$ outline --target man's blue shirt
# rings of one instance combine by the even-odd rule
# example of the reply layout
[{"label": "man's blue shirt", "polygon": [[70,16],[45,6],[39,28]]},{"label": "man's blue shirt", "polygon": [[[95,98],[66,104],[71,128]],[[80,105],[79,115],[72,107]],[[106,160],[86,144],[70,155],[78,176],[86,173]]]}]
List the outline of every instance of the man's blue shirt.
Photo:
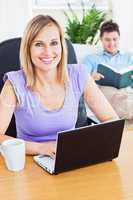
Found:
[{"label": "man's blue shirt", "polygon": [[121,69],[123,69],[129,66],[133,65],[133,54],[129,53],[124,53],[119,51],[114,55],[111,54],[105,51],[102,51],[102,52],[95,54],[93,54],[86,56],[84,60],[83,59],[83,64],[85,64],[87,68],[89,73],[96,72],[97,70],[98,63],[99,64],[105,64],[109,65],[119,71]]}]

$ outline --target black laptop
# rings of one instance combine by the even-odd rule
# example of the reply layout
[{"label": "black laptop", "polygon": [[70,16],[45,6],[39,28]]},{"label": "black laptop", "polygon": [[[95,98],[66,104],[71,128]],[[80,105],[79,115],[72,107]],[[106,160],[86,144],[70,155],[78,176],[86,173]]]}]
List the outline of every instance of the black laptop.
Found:
[{"label": "black laptop", "polygon": [[110,161],[118,156],[121,142],[124,125],[124,121],[122,118],[121,120],[117,120],[93,125],[75,129],[73,130],[63,131],[58,133],[57,138],[55,159],[54,159],[49,156],[42,155],[34,156],[34,160],[44,169],[51,174],[57,174],[66,171],[98,163],[108,161]]}]

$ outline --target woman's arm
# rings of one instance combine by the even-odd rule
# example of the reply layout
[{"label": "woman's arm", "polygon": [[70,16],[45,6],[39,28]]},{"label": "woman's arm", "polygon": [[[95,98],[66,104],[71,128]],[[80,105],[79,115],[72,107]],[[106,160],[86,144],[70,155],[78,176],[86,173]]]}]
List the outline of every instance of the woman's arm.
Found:
[{"label": "woman's arm", "polygon": [[[17,98],[14,91],[13,87],[10,81],[8,80],[7,80],[4,85],[4,86],[0,95],[0,143],[8,139],[14,138],[6,135],[5,134],[5,133],[8,127],[11,120],[13,114],[18,102],[17,103]],[[52,155],[55,151],[55,142],[38,143],[36,142],[25,142],[26,144],[26,154],[34,155],[39,154],[43,154]]]},{"label": "woman's arm", "polygon": [[[17,106],[17,99],[12,85],[8,79],[5,83],[0,95],[0,134],[5,134],[6,131],[8,127],[12,117],[14,111],[16,106]],[[7,135],[6,138],[8,137]],[[2,138],[4,138],[3,136]],[[1,139],[0,141],[1,143]]]},{"label": "woman's arm", "polygon": [[115,119],[119,119],[118,115],[116,113],[110,104],[105,97],[96,84],[92,78],[92,77],[89,76],[89,78],[85,87],[84,94],[84,96],[85,100],[90,108],[94,113],[99,120],[103,122],[106,121]]}]

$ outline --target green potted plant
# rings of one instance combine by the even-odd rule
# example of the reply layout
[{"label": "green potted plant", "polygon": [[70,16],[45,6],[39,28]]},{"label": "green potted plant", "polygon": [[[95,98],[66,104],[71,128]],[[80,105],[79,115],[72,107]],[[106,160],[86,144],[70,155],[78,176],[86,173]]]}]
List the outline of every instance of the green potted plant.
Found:
[{"label": "green potted plant", "polygon": [[73,43],[87,44],[86,43],[92,44],[96,44],[98,41],[99,40],[95,39],[98,32],[99,28],[101,24],[105,19],[106,13],[97,9],[96,8],[94,4],[90,9],[85,9],[85,6],[83,1],[81,1],[82,16],[80,20],[79,18],[72,8],[70,3],[67,4],[69,9],[70,15],[65,11],[64,12],[64,13],[67,18],[66,32],[67,38]]}]

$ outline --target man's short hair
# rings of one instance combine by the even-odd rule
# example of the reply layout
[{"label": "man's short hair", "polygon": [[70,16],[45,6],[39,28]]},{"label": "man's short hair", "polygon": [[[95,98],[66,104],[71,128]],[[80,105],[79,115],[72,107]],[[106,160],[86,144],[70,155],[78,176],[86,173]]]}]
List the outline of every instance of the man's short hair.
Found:
[{"label": "man's short hair", "polygon": [[111,20],[110,21],[104,22],[101,27],[100,30],[100,37],[102,37],[105,32],[109,32],[107,33],[111,32],[115,32],[114,31],[118,33],[120,36],[120,32],[118,24],[114,22]]}]

